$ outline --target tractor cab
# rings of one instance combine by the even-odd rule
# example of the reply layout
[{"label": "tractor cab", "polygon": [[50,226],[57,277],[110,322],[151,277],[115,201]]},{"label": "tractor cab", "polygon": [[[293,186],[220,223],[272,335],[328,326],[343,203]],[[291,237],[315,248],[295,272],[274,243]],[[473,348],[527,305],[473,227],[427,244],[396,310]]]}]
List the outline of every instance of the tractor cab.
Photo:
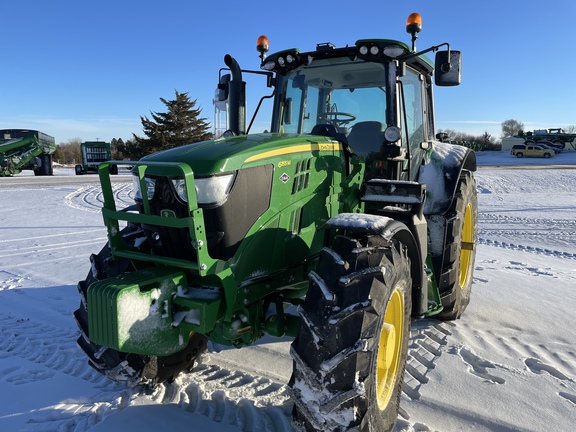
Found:
[{"label": "tractor cab", "polygon": [[[328,136],[344,144],[350,153],[365,158],[367,178],[385,177],[390,179],[416,181],[422,155],[434,139],[434,119],[432,91],[432,77],[435,66],[422,54],[438,50],[439,45],[420,52],[401,42],[385,39],[358,40],[353,47],[336,48],[332,43],[317,44],[316,50],[302,53],[296,49],[286,50],[266,56],[269,45],[267,36],[260,36],[257,42],[263,73],[268,75],[269,86],[275,86],[274,101],[271,123],[271,132],[278,133]],[[222,96],[230,94],[230,125],[244,125],[244,94],[234,95],[234,91],[244,92],[240,69],[235,60],[226,56],[233,76],[221,81]],[[436,58],[436,84],[445,86],[460,84],[460,52],[447,50],[439,53]],[[414,37],[419,30],[409,18],[407,29]],[[243,134],[232,126],[228,134]]]},{"label": "tractor cab", "polygon": [[[409,53],[408,46],[397,42],[385,40],[358,41],[355,47],[338,49],[329,44],[318,45],[316,51],[300,55],[296,52],[274,54],[265,60],[262,67],[276,71],[278,84],[272,126],[273,132],[331,136],[347,145],[350,151],[366,160],[366,172],[372,176],[388,177],[388,171],[395,170],[394,178],[405,180],[415,180],[416,172],[410,173],[411,160],[422,158],[422,143],[428,140],[429,127],[426,118],[428,110],[426,93],[432,69],[427,62],[415,57],[413,62],[416,66],[400,66],[395,57]],[[288,68],[287,57],[297,59]]]}]

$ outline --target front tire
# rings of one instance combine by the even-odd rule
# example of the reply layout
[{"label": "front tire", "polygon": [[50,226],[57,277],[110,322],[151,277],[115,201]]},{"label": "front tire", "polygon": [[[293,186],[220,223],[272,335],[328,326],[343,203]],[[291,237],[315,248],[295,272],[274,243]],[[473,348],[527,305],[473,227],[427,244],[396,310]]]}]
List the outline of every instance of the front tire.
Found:
[{"label": "front tire", "polygon": [[316,272],[311,272],[309,290],[300,312],[302,317],[299,332],[291,347],[295,367],[289,384],[295,400],[293,419],[296,427],[308,431],[344,431],[352,428],[362,431],[391,431],[397,420],[408,346],[411,306],[411,286],[410,263],[405,246],[394,240],[387,240],[377,234],[357,238],[337,236],[332,247],[322,250]]}]

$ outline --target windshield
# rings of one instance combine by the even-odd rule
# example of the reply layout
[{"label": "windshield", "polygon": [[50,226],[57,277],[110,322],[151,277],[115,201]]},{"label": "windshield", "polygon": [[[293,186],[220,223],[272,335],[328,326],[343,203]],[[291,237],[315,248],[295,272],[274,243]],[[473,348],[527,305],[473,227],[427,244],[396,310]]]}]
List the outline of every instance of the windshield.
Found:
[{"label": "windshield", "polygon": [[[347,57],[312,61],[310,65],[290,72],[286,77],[280,102],[280,132],[302,134],[328,135],[348,143],[358,155],[375,161],[385,141],[384,134],[388,121],[401,129],[401,139],[396,143],[403,148],[404,156],[402,177],[414,181],[417,175],[417,170],[410,170],[410,165],[418,166],[423,155],[421,144],[428,136],[428,131],[425,127],[426,105],[423,98],[425,81],[421,73],[407,66],[398,82],[395,76],[391,83],[399,92],[398,97],[391,98],[387,93],[387,77],[388,69],[385,63],[367,62],[360,60],[352,61]],[[395,103],[399,96],[398,107],[389,107],[386,103]],[[399,110],[394,117],[389,114],[389,109]]]},{"label": "windshield", "polygon": [[310,133],[316,124],[332,124],[338,132],[348,135],[355,125],[366,122],[378,122],[381,131],[385,122],[386,109],[385,70],[382,64],[348,60],[340,65],[341,59],[314,61],[309,67],[292,72],[285,83],[281,122],[281,131],[288,133]]}]

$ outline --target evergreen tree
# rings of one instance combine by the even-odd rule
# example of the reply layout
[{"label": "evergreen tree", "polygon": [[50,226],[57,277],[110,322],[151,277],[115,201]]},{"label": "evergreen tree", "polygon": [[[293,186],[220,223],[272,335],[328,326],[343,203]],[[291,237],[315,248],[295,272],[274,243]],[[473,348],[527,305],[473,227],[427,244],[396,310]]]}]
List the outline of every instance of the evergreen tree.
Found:
[{"label": "evergreen tree", "polygon": [[167,112],[151,112],[152,119],[140,116],[146,139],[133,134],[133,148],[129,153],[138,158],[155,152],[210,139],[212,135],[207,119],[200,117],[202,108],[195,108],[197,100],[190,100],[188,93],[180,93],[175,90],[175,100],[168,100],[160,98],[161,102],[168,108]]}]

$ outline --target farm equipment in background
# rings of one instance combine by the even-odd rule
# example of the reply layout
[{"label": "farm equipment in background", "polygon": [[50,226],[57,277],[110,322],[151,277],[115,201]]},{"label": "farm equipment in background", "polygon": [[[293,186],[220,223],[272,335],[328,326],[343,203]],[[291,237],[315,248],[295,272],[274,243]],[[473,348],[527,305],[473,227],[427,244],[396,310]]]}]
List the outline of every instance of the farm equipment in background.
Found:
[{"label": "farm equipment in background", "polygon": [[[99,169],[104,201],[102,212],[110,240],[99,253],[91,256],[91,268],[85,280],[79,281],[80,306],[74,314],[81,333],[78,342],[94,368],[111,379],[131,385],[156,385],[193,369],[196,358],[206,349],[208,342],[240,348],[252,344],[264,336],[292,336],[293,373],[289,383],[294,400],[293,421],[300,430],[390,431],[396,422],[407,355],[411,319],[432,315],[448,321],[460,318],[470,300],[477,239],[477,194],[473,173],[476,169],[475,153],[464,147],[435,141],[432,83],[449,87],[460,83],[461,54],[444,43],[417,53],[414,43],[421,28],[421,16],[412,13],[407,24],[413,46],[389,39],[366,39],[342,48],[324,42],[308,53],[292,49],[267,56],[268,38],[261,36],[257,43],[262,71],[243,70],[230,54],[223,58],[231,74],[219,77],[218,98],[228,104],[228,128],[222,138],[183,146],[144,157],[132,166],[136,205],[127,209],[117,209],[109,173],[120,162],[103,162]],[[250,134],[246,127],[245,84],[242,73],[260,73],[274,90],[271,132]],[[423,54],[436,51],[435,66]]]},{"label": "farm equipment in background", "polygon": [[524,138],[526,144],[542,143],[562,149],[566,148],[567,144],[570,144],[573,149],[575,149],[574,142],[576,139],[576,133],[566,133],[560,128],[552,128],[550,129],[545,129],[535,130],[532,132],[527,132],[519,131],[518,137]]},{"label": "farm equipment in background", "polygon": [[[76,175],[81,175],[89,173],[97,173],[100,164],[111,159],[111,148],[110,143],[95,141],[90,142],[85,142],[81,143],[80,148],[82,163],[75,166],[75,171]],[[113,174],[117,174],[118,166],[113,166]]]},{"label": "farm equipment in background", "polygon": [[20,129],[5,129],[0,131],[0,176],[11,176],[19,173],[23,170],[33,170],[36,176],[45,176],[53,174],[52,161],[52,154],[56,151],[55,138],[39,131]]}]

